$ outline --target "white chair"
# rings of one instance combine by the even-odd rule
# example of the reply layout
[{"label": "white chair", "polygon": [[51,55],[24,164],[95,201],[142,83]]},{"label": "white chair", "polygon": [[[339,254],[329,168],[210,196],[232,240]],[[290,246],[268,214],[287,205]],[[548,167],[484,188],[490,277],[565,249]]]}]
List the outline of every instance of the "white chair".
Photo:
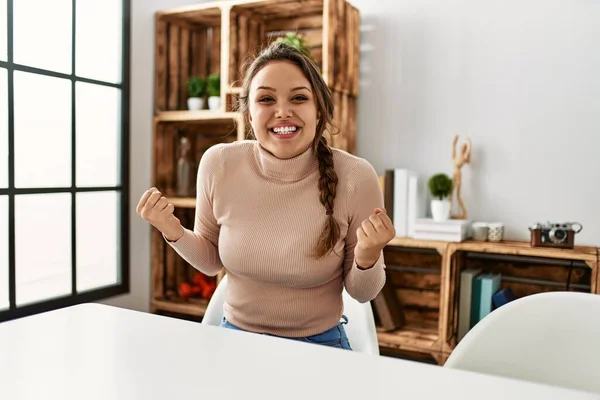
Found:
[{"label": "white chair", "polygon": [[529,381],[600,393],[600,296],[587,293],[569,292],[550,292],[527,296],[513,301],[492,312],[472,328],[458,344],[443,367],[473,371]]},{"label": "white chair", "polygon": [[[351,346],[354,351],[374,355],[379,355],[379,348],[373,312],[370,303],[361,303],[353,298],[344,289],[343,293],[344,313],[348,318],[349,322],[343,326]],[[218,285],[206,309],[202,322],[211,325],[217,326],[221,324],[223,313],[223,307],[227,285],[227,275],[225,275]]]}]

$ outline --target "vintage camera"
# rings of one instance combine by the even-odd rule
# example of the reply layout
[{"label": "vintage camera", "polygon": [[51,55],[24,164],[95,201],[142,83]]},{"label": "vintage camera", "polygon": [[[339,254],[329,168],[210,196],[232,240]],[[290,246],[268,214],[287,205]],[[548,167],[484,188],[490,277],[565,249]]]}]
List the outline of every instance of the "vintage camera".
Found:
[{"label": "vintage camera", "polygon": [[550,222],[544,223],[537,223],[530,227],[529,228],[531,235],[531,246],[536,247],[574,248],[574,236],[582,230],[582,224],[575,222],[562,222],[560,223]]}]

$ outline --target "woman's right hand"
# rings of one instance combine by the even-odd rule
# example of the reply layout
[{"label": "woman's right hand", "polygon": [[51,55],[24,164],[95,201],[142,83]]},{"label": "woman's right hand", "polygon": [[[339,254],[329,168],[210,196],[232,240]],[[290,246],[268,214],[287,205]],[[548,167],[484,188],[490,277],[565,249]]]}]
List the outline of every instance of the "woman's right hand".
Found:
[{"label": "woman's right hand", "polygon": [[184,230],[179,219],[174,214],[174,205],[168,202],[168,199],[164,197],[159,190],[153,187],[145,192],[140,199],[136,209],[137,214],[154,226],[157,229],[170,241],[177,241],[183,236]]}]

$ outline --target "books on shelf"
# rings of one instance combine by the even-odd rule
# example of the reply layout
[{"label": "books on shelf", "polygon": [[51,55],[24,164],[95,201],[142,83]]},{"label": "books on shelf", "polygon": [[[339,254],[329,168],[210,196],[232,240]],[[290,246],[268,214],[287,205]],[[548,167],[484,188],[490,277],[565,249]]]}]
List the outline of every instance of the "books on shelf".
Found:
[{"label": "books on shelf", "polygon": [[425,217],[427,210],[427,190],[425,179],[419,175],[416,171],[400,168],[386,170],[384,178],[384,202],[388,215],[392,221],[398,237],[411,237],[414,235],[416,219]]},{"label": "books on shelf", "polygon": [[515,299],[513,292],[509,287],[501,288],[501,274],[483,272],[478,267],[461,270],[460,277],[457,333],[457,341],[460,341],[468,332],[473,327],[494,310]]},{"label": "books on shelf", "polygon": [[500,289],[501,275],[489,273],[477,275],[472,281],[471,317],[470,322],[471,328],[493,311],[492,296]]},{"label": "books on shelf", "polygon": [[430,218],[420,218],[415,221],[414,235],[412,236],[416,239],[461,242],[467,239],[471,236],[471,222],[468,220],[456,220],[436,221]]}]

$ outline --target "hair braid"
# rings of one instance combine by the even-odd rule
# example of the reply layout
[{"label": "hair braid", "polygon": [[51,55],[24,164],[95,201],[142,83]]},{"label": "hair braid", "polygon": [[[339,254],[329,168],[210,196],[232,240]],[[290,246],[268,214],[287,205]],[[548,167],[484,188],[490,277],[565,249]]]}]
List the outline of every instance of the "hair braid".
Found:
[{"label": "hair braid", "polygon": [[320,175],[318,183],[320,194],[319,199],[321,203],[325,208],[328,219],[324,228],[319,238],[317,246],[317,256],[321,257],[333,250],[335,244],[339,238],[340,232],[339,226],[333,215],[334,203],[337,188],[338,178],[334,168],[333,159],[333,154],[328,145],[325,137],[321,136],[316,149]]}]

